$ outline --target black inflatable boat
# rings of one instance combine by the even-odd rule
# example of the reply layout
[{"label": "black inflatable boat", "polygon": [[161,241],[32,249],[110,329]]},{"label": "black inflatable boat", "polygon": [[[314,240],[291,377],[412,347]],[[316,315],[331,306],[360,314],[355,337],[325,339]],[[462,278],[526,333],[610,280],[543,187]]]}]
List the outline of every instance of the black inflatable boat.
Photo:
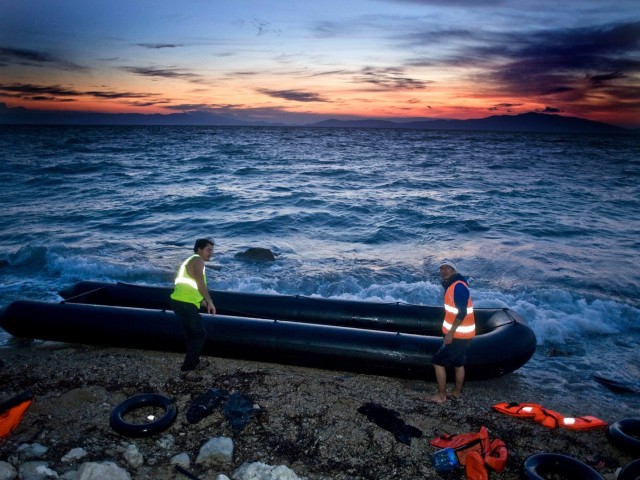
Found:
[{"label": "black inflatable boat", "polygon": [[[216,316],[202,314],[209,334],[203,353],[209,355],[414,378],[433,378],[431,358],[442,343],[441,325],[443,316],[443,307],[330,299],[324,298],[221,291],[212,290],[211,295],[218,311]],[[182,326],[168,306],[172,287],[152,287],[119,283],[81,282],[59,292],[65,300],[60,303],[17,301],[7,306],[0,316],[0,326],[14,336],[78,343],[179,352],[184,351]],[[474,308],[477,333],[468,354],[467,379],[481,379],[499,376],[518,369],[530,359],[536,348],[535,335],[518,314],[508,309],[492,309]]]}]

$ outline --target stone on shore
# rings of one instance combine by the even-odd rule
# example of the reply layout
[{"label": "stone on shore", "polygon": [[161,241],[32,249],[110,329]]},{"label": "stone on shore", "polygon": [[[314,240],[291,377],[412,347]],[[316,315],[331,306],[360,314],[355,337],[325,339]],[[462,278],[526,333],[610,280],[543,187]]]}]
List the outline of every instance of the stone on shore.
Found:
[{"label": "stone on shore", "polygon": [[233,459],[233,451],[234,447],[232,439],[227,437],[214,437],[202,446],[196,460],[196,464],[212,465],[225,464],[231,464]]},{"label": "stone on shore", "polygon": [[239,467],[233,474],[233,480],[302,480],[296,474],[295,472],[284,465],[276,466],[271,466],[261,462],[255,462],[251,463],[247,462]]},{"label": "stone on shore", "polygon": [[105,462],[101,463],[93,462],[88,462],[81,465],[77,473],[77,480],[103,480],[107,479],[112,480],[131,480],[131,477],[128,472],[112,462]]},{"label": "stone on shore", "polygon": [[22,480],[42,480],[59,479],[59,475],[53,470],[49,468],[49,462],[41,461],[29,461],[21,464],[19,468],[19,478]]},{"label": "stone on shore", "polygon": [[78,447],[79,448],[74,448],[62,457],[62,462],[67,462],[69,463],[74,462],[86,456],[87,454],[86,450]]},{"label": "stone on shore", "polygon": [[13,466],[9,463],[4,461],[0,461],[0,480],[14,480],[17,476],[17,472]]},{"label": "stone on shore", "polygon": [[129,444],[125,450],[124,457],[127,462],[127,464],[133,468],[137,469],[144,464],[144,458],[135,444]]}]

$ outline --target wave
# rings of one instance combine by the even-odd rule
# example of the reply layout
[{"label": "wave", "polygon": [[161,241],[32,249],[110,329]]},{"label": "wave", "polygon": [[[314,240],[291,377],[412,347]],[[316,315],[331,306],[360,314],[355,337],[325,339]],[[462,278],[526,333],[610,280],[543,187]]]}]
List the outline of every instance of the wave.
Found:
[{"label": "wave", "polygon": [[[374,260],[366,261],[315,260],[303,261],[295,256],[295,251],[278,252],[278,259],[275,263],[257,264],[243,262],[226,253],[218,259],[220,267],[210,274],[210,288],[294,295],[302,295],[381,302],[397,302],[417,304],[441,304],[442,288],[437,281],[420,279],[420,272]],[[539,345],[558,346],[601,336],[640,335],[640,308],[612,300],[587,299],[567,290],[557,289],[535,289],[504,291],[474,285],[471,280],[472,294],[476,308],[511,308],[526,319],[536,334]],[[161,266],[143,262],[127,262],[94,256],[79,248],[71,249],[62,245],[47,246],[25,246],[12,253],[2,255],[0,298],[4,304],[20,298],[55,300],[54,292],[75,282],[88,279],[111,282],[119,281],[153,285],[171,285],[174,265]],[[136,257],[135,252],[129,252],[132,258]]]}]

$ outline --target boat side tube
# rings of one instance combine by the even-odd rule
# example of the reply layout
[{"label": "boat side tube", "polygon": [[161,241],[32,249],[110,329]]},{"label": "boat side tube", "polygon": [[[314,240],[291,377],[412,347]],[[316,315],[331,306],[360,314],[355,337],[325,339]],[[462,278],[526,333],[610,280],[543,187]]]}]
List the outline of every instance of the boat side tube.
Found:
[{"label": "boat side tube", "polygon": [[[428,336],[275,320],[240,317],[203,315],[208,338],[203,351],[204,355],[235,358],[413,378],[433,378],[432,357],[442,343],[442,337]],[[16,301],[7,306],[0,316],[0,326],[12,335],[19,337],[109,346],[180,352],[185,351],[182,324],[172,312],[157,310],[64,303],[52,303],[29,301]],[[474,338],[468,353],[467,374],[469,379],[490,378],[512,372],[526,363],[535,351],[535,337],[529,328],[516,321]]]},{"label": "boat side tube", "polygon": [[[218,314],[251,318],[264,318],[378,330],[400,332],[431,336],[441,336],[442,320],[444,316],[443,307],[397,303],[372,302],[314,297],[210,290]],[[76,284],[59,292],[67,303],[77,303],[166,310],[170,309],[170,295],[173,288],[85,281]],[[523,319],[513,312],[506,309],[489,309],[475,308],[477,334],[481,334],[489,332],[502,325],[508,325],[514,322],[525,323]]]}]

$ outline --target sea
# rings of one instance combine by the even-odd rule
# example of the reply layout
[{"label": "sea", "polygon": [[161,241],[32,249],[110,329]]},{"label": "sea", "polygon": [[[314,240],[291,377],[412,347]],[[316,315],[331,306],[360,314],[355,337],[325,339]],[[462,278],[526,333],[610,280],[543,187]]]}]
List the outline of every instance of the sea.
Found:
[{"label": "sea", "polygon": [[[500,380],[513,387],[515,397],[503,401],[536,402],[567,415],[599,415],[607,421],[640,414],[640,136],[338,128],[162,126],[0,126],[0,308],[18,299],[60,302],[58,290],[82,280],[171,286],[178,265],[191,253],[195,238],[209,237],[215,240],[215,253],[207,272],[209,288],[385,302],[441,305],[443,292],[438,273],[439,260],[447,256],[468,279],[475,307],[506,307],[520,313],[537,335],[537,352],[525,366]],[[251,247],[269,248],[277,258],[272,262],[251,262],[235,256]],[[19,348],[8,333],[0,330],[0,348]],[[616,391],[595,380],[598,376],[617,382]]]}]

